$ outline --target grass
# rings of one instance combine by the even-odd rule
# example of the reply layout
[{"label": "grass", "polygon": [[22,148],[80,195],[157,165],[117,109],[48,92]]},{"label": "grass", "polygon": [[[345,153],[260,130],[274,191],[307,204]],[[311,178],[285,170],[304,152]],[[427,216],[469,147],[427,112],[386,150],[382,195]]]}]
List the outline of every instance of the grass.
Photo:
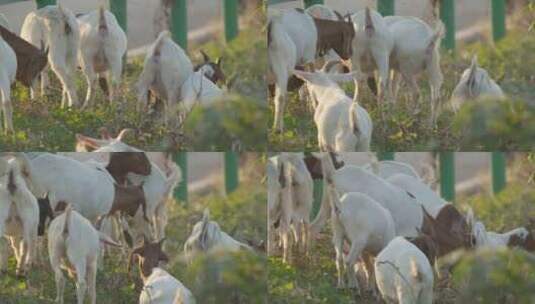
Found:
[{"label": "grass", "polygon": [[[517,250],[510,250],[495,254],[483,253],[466,253],[453,270],[453,279],[436,281],[434,293],[434,303],[444,304],[463,303],[492,303],[508,294],[506,303],[533,303],[535,296],[533,285],[533,269],[535,269],[535,258]],[[283,264],[280,252],[268,257],[269,267],[269,285],[270,303],[290,304],[297,303],[381,303],[372,298],[370,294],[359,297],[348,289],[336,289],[336,270],[334,261],[335,253],[332,245],[330,228],[326,228],[314,241],[309,258],[295,252],[290,264]],[[518,155],[516,160],[508,164],[508,187],[497,196],[491,195],[488,188],[474,195],[459,197],[456,203],[462,209],[470,205],[473,209],[477,220],[481,220],[490,231],[505,231],[527,225],[530,218],[535,218],[535,190],[533,186],[533,177],[535,173],[535,163],[533,155],[523,154]],[[489,265],[496,267],[494,271],[488,269]]]},{"label": "grass", "polygon": [[[104,127],[116,134],[122,128],[133,128],[137,133],[125,141],[130,144],[146,150],[162,150],[166,149],[187,150],[229,150],[231,141],[213,146],[204,145],[210,136],[207,131],[200,134],[191,135],[192,129],[185,130],[183,135],[179,130],[162,127],[159,115],[148,115],[136,112],[136,95],[134,86],[143,64],[143,58],[135,58],[124,68],[123,81],[117,99],[113,104],[108,103],[98,88],[94,103],[96,107],[83,112],[76,109],[60,109],[61,86],[51,71],[51,85],[44,97],[32,101],[29,97],[29,90],[17,83],[12,92],[12,100],[14,111],[14,134],[0,135],[0,148],[5,151],[70,151],[74,149],[76,133],[97,137],[99,128]],[[237,121],[247,121],[246,125],[236,126],[196,120],[196,124],[203,123],[219,129],[219,134],[224,134],[224,138],[233,138],[242,148],[250,150],[265,150],[267,110],[264,83],[263,79],[266,59],[264,37],[258,34],[253,22],[249,22],[241,31],[238,37],[227,44],[219,38],[207,44],[194,46],[189,51],[194,62],[200,62],[199,48],[204,50],[213,58],[223,56],[223,70],[229,78],[235,78],[234,84],[230,91],[231,95],[223,99],[219,108],[242,104],[249,107],[238,107],[232,112],[227,110],[219,114],[223,120],[234,119],[238,117]],[[76,79],[77,92],[81,102],[85,99],[86,85],[82,72],[77,72]],[[262,22],[262,16],[256,18],[255,22]],[[253,136],[242,138],[245,133]]]},{"label": "grass", "polygon": [[[202,216],[203,209],[209,206],[212,219],[217,221],[223,230],[240,240],[252,240],[257,241],[266,239],[266,212],[265,208],[266,194],[263,186],[259,182],[260,178],[256,178],[255,170],[242,171],[242,179],[239,188],[227,197],[222,196],[213,191],[201,196],[193,194],[188,205],[183,205],[173,200],[168,202],[168,210],[169,222],[166,229],[165,251],[170,258],[170,263],[164,267],[191,290],[199,303],[229,303],[231,296],[239,295],[239,300],[232,303],[265,303],[266,291],[266,262],[265,255],[261,253],[253,254],[245,253],[208,259],[201,257],[191,266],[187,266],[182,258],[183,245],[194,225]],[[7,304],[53,303],[55,296],[55,281],[48,262],[48,254],[43,253],[46,263],[31,268],[26,279],[18,279],[14,276],[15,266],[13,256],[9,260],[8,273],[0,275],[0,303]],[[97,285],[97,303],[108,304],[137,303],[139,295],[127,273],[127,260],[121,259],[116,255],[105,257],[103,270],[98,270]],[[74,282],[68,278],[65,293],[65,303],[74,303],[76,300]],[[228,279],[222,284],[209,279],[214,276],[214,261],[222,262],[218,269]],[[199,284],[198,278],[202,276],[209,284]],[[138,279],[137,266],[131,276]],[[215,297],[221,300],[216,302]]]},{"label": "grass", "polygon": [[[435,127],[429,126],[430,108],[430,94],[426,80],[419,81],[423,97],[418,101],[410,100],[402,94],[407,88],[401,88],[399,97],[395,104],[384,105],[384,120],[378,109],[375,98],[367,88],[361,89],[360,103],[371,115],[374,126],[371,149],[375,151],[422,151],[437,150],[482,151],[496,149],[512,151],[519,150],[530,150],[534,146],[531,135],[535,132],[533,121],[535,117],[535,75],[532,68],[535,64],[535,35],[527,30],[528,26],[508,29],[507,37],[494,46],[480,42],[468,45],[462,45],[454,54],[443,51],[441,55],[441,65],[444,79],[441,102],[442,110]],[[485,103],[467,103],[456,116],[449,108],[448,100],[462,73],[469,65],[472,54],[477,54],[479,62],[500,85],[508,97],[507,101],[501,103],[501,112],[485,116],[477,115],[479,111],[490,112],[494,104],[490,102],[490,106]],[[269,135],[270,149],[274,151],[290,151],[317,150],[317,133],[312,114],[307,105],[300,103],[296,93],[290,93],[284,116],[285,132],[277,135],[271,128]],[[353,84],[343,86],[348,96],[353,96]],[[271,114],[268,126],[272,127],[274,106],[272,101],[270,104]],[[535,13],[534,5],[521,14],[529,16]],[[479,128],[473,133],[476,124],[488,124],[483,128]],[[525,134],[515,134],[519,130],[526,130]],[[519,112],[514,110],[523,109]],[[490,138],[499,139],[494,141]]]}]

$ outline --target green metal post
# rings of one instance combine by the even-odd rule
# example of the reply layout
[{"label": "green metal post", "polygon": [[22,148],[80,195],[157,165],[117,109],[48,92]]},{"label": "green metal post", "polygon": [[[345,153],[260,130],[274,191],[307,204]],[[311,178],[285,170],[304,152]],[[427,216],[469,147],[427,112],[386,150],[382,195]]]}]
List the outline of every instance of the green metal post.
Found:
[{"label": "green metal post", "polygon": [[324,185],[323,179],[314,179],[313,182],[314,182],[313,187],[313,193],[314,197],[312,213],[311,214],[311,219],[315,218],[319,211],[321,204],[323,195]]},{"label": "green metal post", "polygon": [[188,191],[187,187],[188,181],[188,175],[187,156],[187,152],[179,152],[175,154],[175,161],[181,169],[182,177],[182,182],[175,188],[174,197],[184,203],[187,203],[188,199]]},{"label": "green metal post", "polygon": [[455,199],[455,161],[453,152],[439,152],[440,172],[440,191],[441,195],[446,201],[453,202]]},{"label": "green metal post", "polygon": [[172,9],[171,17],[172,15],[171,28],[173,38],[183,49],[187,51],[188,41],[187,11],[187,6],[186,4],[187,0],[174,0],[174,3]]},{"label": "green metal post", "polygon": [[491,6],[492,16],[492,27],[493,37],[494,41],[498,41],[504,37],[506,33],[506,25],[505,0],[492,0]]},{"label": "green metal post", "polygon": [[125,32],[126,34],[127,30],[127,7],[126,0],[110,0],[109,2],[110,10],[115,16],[120,26]]},{"label": "green metal post", "polygon": [[395,156],[395,152],[378,152],[376,153],[378,160],[382,161],[383,160],[394,160]]},{"label": "green metal post", "polygon": [[38,9],[39,9],[46,6],[51,5],[56,5],[56,0],[37,0],[35,1]]},{"label": "green metal post", "polygon": [[313,5],[318,4],[324,4],[324,1],[322,0],[304,0],[304,4],[305,8],[307,8]]},{"label": "green metal post", "polygon": [[395,9],[395,5],[394,0],[378,0],[377,3],[377,9],[381,15],[386,16],[390,16],[394,15]]},{"label": "green metal post", "polygon": [[440,3],[440,17],[445,26],[446,30],[446,35],[442,42],[442,46],[449,50],[455,50],[455,0],[442,0]]},{"label": "green metal post", "polygon": [[225,172],[225,189],[227,194],[233,192],[238,186],[238,156],[236,152],[224,152],[225,166],[224,164]]},{"label": "green metal post", "polygon": [[224,11],[225,33],[225,37],[226,41],[230,41],[235,38],[238,34],[238,5],[237,0],[224,0]]},{"label": "green metal post", "polygon": [[504,189],[506,184],[506,163],[505,154],[502,152],[491,152],[491,159],[492,181],[492,189],[494,194],[498,193]]}]

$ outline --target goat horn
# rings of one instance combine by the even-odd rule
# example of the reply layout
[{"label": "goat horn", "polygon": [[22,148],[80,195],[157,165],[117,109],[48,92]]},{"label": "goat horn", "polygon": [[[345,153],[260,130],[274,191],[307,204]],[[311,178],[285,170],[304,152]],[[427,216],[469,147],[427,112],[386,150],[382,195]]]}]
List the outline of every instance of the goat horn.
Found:
[{"label": "goat horn", "polygon": [[200,50],[200,52],[203,57],[203,59],[205,63],[210,61],[210,59],[208,55],[203,51],[205,50]]},{"label": "goat horn", "polygon": [[122,140],[127,133],[132,132],[135,130],[128,128],[124,128],[126,129],[121,130],[116,139],[122,141]]}]

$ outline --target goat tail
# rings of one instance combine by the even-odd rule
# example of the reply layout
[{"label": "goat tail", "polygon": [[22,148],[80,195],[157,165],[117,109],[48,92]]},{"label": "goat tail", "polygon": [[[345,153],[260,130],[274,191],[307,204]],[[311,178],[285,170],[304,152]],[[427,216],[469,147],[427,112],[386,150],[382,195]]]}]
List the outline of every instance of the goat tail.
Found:
[{"label": "goat tail", "polygon": [[412,278],[419,282],[422,282],[423,280],[422,274],[416,261],[414,258],[410,258],[410,273]]},{"label": "goat tail", "polygon": [[367,36],[370,37],[375,33],[375,29],[371,15],[371,11],[369,7],[366,7],[365,12],[365,31]]},{"label": "goat tail", "polygon": [[430,39],[427,45],[426,50],[426,56],[429,61],[432,57],[435,50],[439,49],[441,39],[444,38],[445,32],[445,27],[442,21],[438,20],[437,20],[433,34]]},{"label": "goat tail", "polygon": [[161,32],[155,42],[155,46],[153,52],[153,57],[155,58],[159,58],[161,54],[161,50],[166,39],[171,37],[171,35],[170,31],[166,30]]},{"label": "goat tail", "polygon": [[65,241],[69,233],[69,224],[71,216],[72,210],[72,206],[70,205],[68,205],[65,210],[65,220],[62,234]]},{"label": "goat tail", "polygon": [[358,119],[357,115],[358,109],[358,103],[356,102],[352,102],[349,111],[349,121],[351,130],[353,134],[358,136],[360,134],[360,130],[358,124]]},{"label": "goat tail", "polygon": [[14,172],[14,168],[10,168],[8,178],[8,183],[7,187],[10,195],[14,195],[16,190],[17,190],[17,186],[15,180]]},{"label": "goat tail", "polygon": [[104,34],[108,32],[108,27],[106,22],[105,11],[104,6],[101,5],[99,8],[99,33]]}]

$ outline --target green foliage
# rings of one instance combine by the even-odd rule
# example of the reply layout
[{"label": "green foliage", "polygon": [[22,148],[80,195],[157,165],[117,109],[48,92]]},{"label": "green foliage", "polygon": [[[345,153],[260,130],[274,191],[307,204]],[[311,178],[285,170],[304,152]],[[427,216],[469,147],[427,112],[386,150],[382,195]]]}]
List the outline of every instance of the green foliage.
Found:
[{"label": "green foliage", "polygon": [[535,302],[535,257],[527,252],[519,250],[503,250],[499,251],[482,251],[466,254],[455,268],[453,276],[454,283],[458,288],[459,296],[458,294],[457,303],[497,303],[495,302],[505,303],[526,304]]},{"label": "green foliage", "polygon": [[535,218],[535,192],[532,185],[523,183],[509,184],[504,190],[496,195],[487,194],[483,194],[467,198],[461,201],[462,203],[472,207],[478,219],[482,221],[486,226],[488,230],[495,231],[506,231],[521,226],[525,226],[528,222],[530,218]]},{"label": "green foliage", "polygon": [[521,100],[487,100],[471,101],[464,104],[454,121],[454,130],[460,134],[460,144],[463,150],[498,150],[523,151],[532,149],[535,144],[533,142],[533,134],[535,134],[535,105]]},{"label": "green foliage", "polygon": [[198,303],[229,303],[233,302],[244,303],[267,303],[266,274],[266,257],[252,254],[245,252],[240,252],[232,254],[214,254],[198,257],[188,269],[187,277],[195,278],[192,287],[192,292],[197,295],[196,299]]},{"label": "green foliage", "polygon": [[[310,256],[306,257],[296,252],[293,261],[289,264],[283,263],[281,257],[269,256],[268,261],[269,272],[268,275],[268,290],[271,303],[287,304],[294,303],[352,303],[356,300],[355,295],[348,290],[341,290],[336,288],[336,272],[334,260],[334,250],[329,235],[322,235],[320,239],[317,239],[311,251]],[[369,303],[369,299],[362,299],[362,302],[356,302],[357,303]]]},{"label": "green foliage", "polygon": [[267,108],[263,103],[259,103],[250,98],[242,97],[235,95],[229,97],[214,105],[208,108],[197,107],[188,116],[185,125],[185,134],[191,150],[213,150],[217,151],[230,150],[234,150],[237,143],[240,150],[251,151],[257,150],[258,151],[266,149],[266,140]]}]

